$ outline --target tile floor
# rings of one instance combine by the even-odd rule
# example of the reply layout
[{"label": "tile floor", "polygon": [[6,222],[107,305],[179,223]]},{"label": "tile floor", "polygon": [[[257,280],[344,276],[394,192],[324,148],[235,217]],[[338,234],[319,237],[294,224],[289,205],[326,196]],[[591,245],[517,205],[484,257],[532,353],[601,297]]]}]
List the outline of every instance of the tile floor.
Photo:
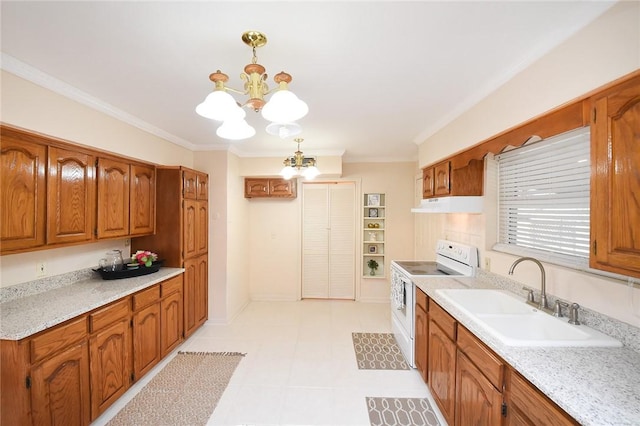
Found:
[{"label": "tile floor", "polygon": [[[351,338],[351,332],[390,332],[390,313],[388,304],[373,304],[348,301],[305,300],[297,302],[251,302],[230,325],[204,325],[186,342],[177,349],[184,351],[236,351],[248,354],[240,363],[209,421],[208,425],[369,425],[365,400],[366,396],[397,397],[432,397],[417,371],[358,370]],[[170,359],[170,355],[94,422],[95,426],[103,425],[121,409]],[[438,412],[440,423],[447,425]]]}]

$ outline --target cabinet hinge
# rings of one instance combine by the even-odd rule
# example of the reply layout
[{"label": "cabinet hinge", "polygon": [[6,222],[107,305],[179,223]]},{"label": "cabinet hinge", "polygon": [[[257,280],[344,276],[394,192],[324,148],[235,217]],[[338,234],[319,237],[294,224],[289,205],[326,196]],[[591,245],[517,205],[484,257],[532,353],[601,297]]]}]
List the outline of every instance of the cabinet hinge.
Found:
[{"label": "cabinet hinge", "polygon": [[593,111],[593,115],[592,117],[593,123],[596,123],[597,110],[594,107]]},{"label": "cabinet hinge", "polygon": [[97,168],[99,163],[98,158],[96,158],[95,163],[95,167]]},{"label": "cabinet hinge", "polygon": [[29,389],[31,388],[31,377],[29,376],[27,376],[25,382],[26,388]]},{"label": "cabinet hinge", "polygon": [[593,254],[596,255],[597,255],[597,240],[594,240],[592,246],[593,244]]},{"label": "cabinet hinge", "polygon": [[134,319],[130,319],[130,326],[132,329],[134,325],[133,320]]},{"label": "cabinet hinge", "polygon": [[131,376],[130,376],[132,384],[135,380],[135,376],[134,373],[131,373]]},{"label": "cabinet hinge", "polygon": [[504,401],[501,406],[501,415],[504,417],[506,417],[507,413],[507,405]]}]

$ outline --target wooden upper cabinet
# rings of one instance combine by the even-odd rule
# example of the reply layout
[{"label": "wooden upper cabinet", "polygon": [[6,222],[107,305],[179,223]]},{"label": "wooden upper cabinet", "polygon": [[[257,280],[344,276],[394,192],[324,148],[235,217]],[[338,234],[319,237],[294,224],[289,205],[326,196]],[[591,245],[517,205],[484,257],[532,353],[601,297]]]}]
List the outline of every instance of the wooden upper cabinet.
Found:
[{"label": "wooden upper cabinet", "polygon": [[423,170],[423,193],[422,197],[425,198],[433,197],[435,195],[434,190],[434,167],[429,167],[424,169]]},{"label": "wooden upper cabinet", "polygon": [[208,175],[203,173],[197,173],[197,200],[208,200],[208,193],[209,189],[208,180]]},{"label": "wooden upper cabinet", "polygon": [[275,197],[295,198],[296,194],[296,181],[292,179],[287,180],[283,179],[269,179],[269,192],[270,196]]},{"label": "wooden upper cabinet", "polygon": [[269,179],[254,179],[246,178],[245,181],[245,198],[258,197],[267,197],[269,193]]},{"label": "wooden upper cabinet", "polygon": [[112,159],[100,158],[98,160],[97,235],[98,238],[107,238],[125,236],[129,235],[129,204],[130,182],[130,172],[129,163]]},{"label": "wooden upper cabinet", "polygon": [[93,237],[95,210],[95,156],[70,150],[51,146],[49,150],[48,160],[47,223],[47,244],[71,242],[90,241]]},{"label": "wooden upper cabinet", "polygon": [[184,200],[183,217],[184,222],[183,229],[183,256],[185,259],[197,255],[198,251],[198,224],[199,220],[198,203],[196,200]]},{"label": "wooden upper cabinet", "polygon": [[19,139],[3,127],[1,142],[0,196],[1,234],[1,253],[43,246],[46,241],[46,186],[45,172],[47,153],[47,146]]},{"label": "wooden upper cabinet", "polygon": [[295,178],[288,180],[280,178],[245,178],[245,198],[263,197],[264,198],[296,198],[297,194],[297,187]]},{"label": "wooden upper cabinet", "polygon": [[591,227],[592,249],[590,259],[590,267],[640,278],[640,206],[640,131],[640,75],[615,87],[606,93],[593,99],[591,129],[591,153],[592,161],[591,184]]},{"label": "wooden upper cabinet", "polygon": [[449,195],[450,191],[450,167],[451,163],[447,161],[439,164],[434,167],[434,193],[436,196],[445,195]]},{"label": "wooden upper cabinet", "polygon": [[156,188],[155,167],[146,165],[136,164],[132,164],[130,169],[131,173],[130,192],[130,225],[129,234],[133,236],[138,235],[155,233],[155,219],[156,215],[155,208],[155,198]]},{"label": "wooden upper cabinet", "polygon": [[479,196],[483,194],[484,171],[484,160],[471,160],[463,165],[454,166],[458,163],[455,156],[449,160],[423,169],[423,198],[428,198],[446,196]]},{"label": "wooden upper cabinet", "polygon": [[183,197],[186,199],[197,199],[198,191],[198,184],[197,180],[198,176],[197,172],[190,170],[183,170]]},{"label": "wooden upper cabinet", "polygon": [[196,242],[196,254],[203,254],[208,252],[208,204],[206,200],[202,201],[199,200],[196,206],[196,236],[195,234]]}]

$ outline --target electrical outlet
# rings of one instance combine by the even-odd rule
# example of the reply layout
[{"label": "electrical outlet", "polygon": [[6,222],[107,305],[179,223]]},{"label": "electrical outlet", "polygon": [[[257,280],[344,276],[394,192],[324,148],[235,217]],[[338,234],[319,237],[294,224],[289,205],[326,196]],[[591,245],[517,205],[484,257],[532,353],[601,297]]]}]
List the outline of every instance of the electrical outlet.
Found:
[{"label": "electrical outlet", "polygon": [[47,273],[46,272],[46,263],[44,262],[38,262],[36,265],[36,277],[38,278],[45,277]]},{"label": "electrical outlet", "polygon": [[484,264],[484,269],[489,272],[491,271],[491,259],[489,257],[485,257]]},{"label": "electrical outlet", "polygon": [[124,246],[126,247],[130,246],[131,240],[129,239],[125,239],[124,242]]}]

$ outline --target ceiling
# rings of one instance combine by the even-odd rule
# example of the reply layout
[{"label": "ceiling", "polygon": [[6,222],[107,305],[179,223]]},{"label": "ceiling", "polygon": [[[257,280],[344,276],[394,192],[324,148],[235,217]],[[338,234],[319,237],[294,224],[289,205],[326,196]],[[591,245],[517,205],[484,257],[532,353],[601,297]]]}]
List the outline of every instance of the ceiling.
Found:
[{"label": "ceiling", "polygon": [[247,119],[258,131],[254,138],[230,143],[214,135],[219,123],[198,116],[194,109],[214,87],[207,77],[219,68],[229,76],[228,86],[241,89],[240,72],[251,60],[251,49],[240,40],[242,32],[251,29],[266,33],[268,44],[257,50],[258,62],[266,67],[271,88],[273,75],[283,70],[294,76],[289,88],[309,105],[309,114],[298,122],[303,130],[302,150],[308,155],[344,154],[344,161],[404,161],[417,159],[417,145],[545,53],[596,18],[615,3],[602,1],[394,2],[389,1],[289,2],[202,1],[178,2],[1,1],[2,68],[54,88],[192,150],[229,149],[241,156],[278,156],[292,153],[296,144],[265,133],[266,121],[258,114],[248,110]]}]

